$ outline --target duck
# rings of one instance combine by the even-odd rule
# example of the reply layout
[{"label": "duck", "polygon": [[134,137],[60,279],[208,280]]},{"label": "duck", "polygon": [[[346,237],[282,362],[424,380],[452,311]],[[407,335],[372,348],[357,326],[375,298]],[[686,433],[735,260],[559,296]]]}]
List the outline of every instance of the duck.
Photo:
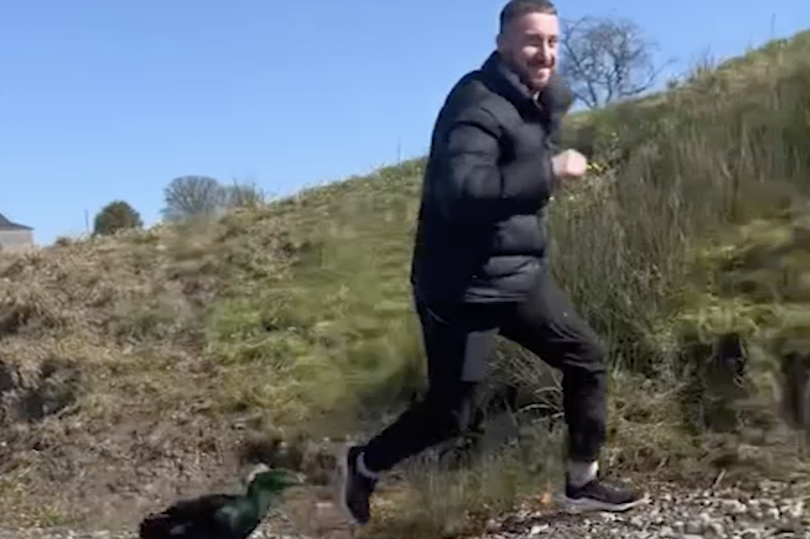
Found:
[{"label": "duck", "polygon": [[214,493],[178,501],[162,511],[148,514],[139,524],[138,535],[140,539],[246,539],[261,523],[273,507],[279,504],[287,488],[305,484],[305,478],[302,474],[282,469],[272,469],[263,463],[252,468],[245,481],[247,485],[245,491],[238,494]]}]

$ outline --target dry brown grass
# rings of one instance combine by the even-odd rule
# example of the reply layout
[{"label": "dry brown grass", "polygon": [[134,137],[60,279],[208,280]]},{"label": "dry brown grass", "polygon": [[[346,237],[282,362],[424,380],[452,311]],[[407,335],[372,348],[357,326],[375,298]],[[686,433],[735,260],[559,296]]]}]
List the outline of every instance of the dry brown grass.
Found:
[{"label": "dry brown grass", "polygon": [[[229,284],[247,277],[271,285],[289,276],[291,241],[271,215],[234,216],[219,224],[198,223],[177,229],[162,228],[67,244],[25,254],[0,257],[0,377],[3,397],[0,417],[5,443],[0,451],[3,492],[23,492],[30,508],[32,500],[47,499],[50,505],[74,514],[84,498],[101,499],[105,491],[141,493],[151,487],[165,489],[167,477],[174,479],[179,487],[205,479],[195,476],[206,463],[221,461],[238,435],[232,424],[239,397],[222,383],[234,379],[205,353],[205,317],[214,299],[229,294]],[[236,230],[253,225],[264,232],[227,239]],[[70,486],[54,492],[55,483]],[[110,507],[111,515],[121,508]]]}]

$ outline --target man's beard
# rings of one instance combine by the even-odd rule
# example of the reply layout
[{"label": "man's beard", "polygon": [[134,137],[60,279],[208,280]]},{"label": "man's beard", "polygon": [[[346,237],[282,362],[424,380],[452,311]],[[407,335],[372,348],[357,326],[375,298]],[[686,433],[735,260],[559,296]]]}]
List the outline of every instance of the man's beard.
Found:
[{"label": "man's beard", "polygon": [[[520,64],[513,58],[511,54],[506,54],[502,56],[508,67],[516,74],[523,84],[527,86],[530,91],[538,91],[543,89],[548,83],[553,75],[554,67],[553,63],[549,65],[543,64],[538,64],[525,66]],[[543,78],[538,89],[538,82],[536,77],[539,73],[539,69],[549,69]]]}]

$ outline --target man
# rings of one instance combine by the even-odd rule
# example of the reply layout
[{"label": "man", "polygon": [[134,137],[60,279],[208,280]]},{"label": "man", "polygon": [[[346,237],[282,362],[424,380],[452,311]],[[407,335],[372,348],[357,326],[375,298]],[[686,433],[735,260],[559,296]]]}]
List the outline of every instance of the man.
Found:
[{"label": "man", "polygon": [[542,212],[560,178],[581,177],[586,171],[586,158],[571,149],[552,157],[561,116],[571,104],[571,94],[555,72],[560,22],[550,0],[511,0],[502,10],[496,50],[479,69],[464,76],[451,91],[437,119],[426,171],[412,266],[412,284],[428,362],[429,385],[424,400],[411,406],[398,420],[365,445],[351,447],[342,461],[342,502],[349,516],[360,525],[369,522],[369,502],[380,473],[425,449],[464,432],[474,415],[475,392],[487,375],[488,358],[499,334],[522,345],[563,372],[564,414],[568,429],[566,501],[581,508],[623,511],[636,505],[642,499],[636,493],[607,483],[598,474],[598,457],[605,438],[606,374],[604,353],[597,338],[550,276],[546,257],[547,241]]}]

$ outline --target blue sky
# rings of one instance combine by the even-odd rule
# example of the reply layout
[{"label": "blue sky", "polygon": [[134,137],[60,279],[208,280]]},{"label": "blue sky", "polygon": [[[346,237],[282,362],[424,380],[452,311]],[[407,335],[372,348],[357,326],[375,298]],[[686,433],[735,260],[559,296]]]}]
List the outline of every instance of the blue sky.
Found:
[{"label": "blue sky", "polygon": [[[369,171],[377,166],[424,153],[434,117],[449,87],[466,71],[479,65],[492,48],[498,12],[504,0],[410,0],[404,3],[375,0],[304,0],[292,2],[257,0],[0,0],[0,211],[11,219],[34,227],[38,243],[50,243],[57,235],[83,233],[86,218],[112,199],[128,200],[150,225],[159,217],[164,186],[177,175],[202,174],[225,180],[236,178],[255,181],[268,191],[284,195],[306,186]],[[683,70],[704,50],[720,57],[736,55],[773,37],[787,36],[809,26],[807,0],[773,0],[751,10],[738,0],[682,0],[678,2],[615,0],[608,11],[598,0],[559,1],[562,16],[602,15],[630,17],[660,44],[660,58],[677,60],[672,69]]]}]

